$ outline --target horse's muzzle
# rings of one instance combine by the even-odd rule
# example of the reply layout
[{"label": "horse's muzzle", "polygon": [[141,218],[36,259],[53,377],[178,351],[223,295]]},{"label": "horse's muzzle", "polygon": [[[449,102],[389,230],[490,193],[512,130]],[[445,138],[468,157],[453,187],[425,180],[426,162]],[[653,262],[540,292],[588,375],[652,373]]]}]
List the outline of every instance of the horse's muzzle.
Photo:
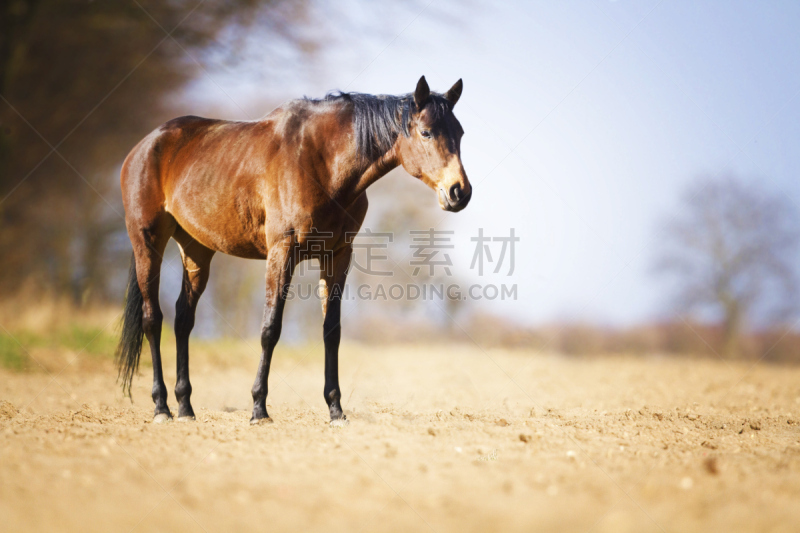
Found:
[{"label": "horse's muzzle", "polygon": [[439,202],[442,209],[446,211],[455,212],[461,211],[463,209],[468,205],[472,195],[472,186],[469,184],[469,190],[466,194],[458,183],[450,188],[449,194],[442,188],[438,189]]}]

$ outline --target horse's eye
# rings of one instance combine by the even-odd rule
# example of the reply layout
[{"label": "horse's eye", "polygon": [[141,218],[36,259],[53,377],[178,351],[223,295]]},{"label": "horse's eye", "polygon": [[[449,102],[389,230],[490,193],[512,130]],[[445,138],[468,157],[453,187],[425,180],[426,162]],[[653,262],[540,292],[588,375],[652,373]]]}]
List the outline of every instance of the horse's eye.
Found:
[{"label": "horse's eye", "polygon": [[431,134],[429,130],[421,130],[420,132],[423,138],[428,139],[432,138],[431,137]]}]

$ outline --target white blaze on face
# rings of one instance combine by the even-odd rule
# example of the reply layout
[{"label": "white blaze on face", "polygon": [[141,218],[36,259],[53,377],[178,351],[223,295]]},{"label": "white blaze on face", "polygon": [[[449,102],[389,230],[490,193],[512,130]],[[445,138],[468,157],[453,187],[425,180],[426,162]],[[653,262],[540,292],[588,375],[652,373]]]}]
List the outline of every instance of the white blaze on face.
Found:
[{"label": "white blaze on face", "polygon": [[447,165],[441,169],[438,180],[436,181],[439,195],[439,201],[442,208],[448,207],[445,198],[454,203],[458,200],[449,196],[452,186],[458,184],[461,188],[464,195],[468,194],[470,187],[466,178],[460,158],[456,155],[452,155],[448,158]]}]

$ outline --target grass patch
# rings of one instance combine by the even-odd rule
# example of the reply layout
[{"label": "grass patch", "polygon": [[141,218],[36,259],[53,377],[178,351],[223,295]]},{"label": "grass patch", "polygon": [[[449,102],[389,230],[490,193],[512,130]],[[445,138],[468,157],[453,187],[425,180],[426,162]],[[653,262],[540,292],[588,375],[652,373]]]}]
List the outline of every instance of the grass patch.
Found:
[{"label": "grass patch", "polygon": [[64,347],[76,352],[81,352],[96,356],[113,358],[116,349],[117,337],[112,327],[109,327],[104,330],[98,327],[84,327],[77,325],[72,325],[62,330],[57,330],[54,334],[52,341],[55,347]]},{"label": "grass patch", "polygon": [[23,347],[10,335],[4,333],[0,335],[0,366],[9,370],[20,371],[27,369],[30,365],[29,357]]},{"label": "grass patch", "polygon": [[80,357],[88,356],[96,358],[113,359],[117,342],[116,331],[110,326],[105,329],[97,326],[84,326],[77,324],[72,324],[67,326],[57,327],[48,333],[36,332],[24,329],[0,334],[0,367],[14,371],[24,371],[34,367],[29,351],[42,349],[60,351],[66,350],[77,353]]}]

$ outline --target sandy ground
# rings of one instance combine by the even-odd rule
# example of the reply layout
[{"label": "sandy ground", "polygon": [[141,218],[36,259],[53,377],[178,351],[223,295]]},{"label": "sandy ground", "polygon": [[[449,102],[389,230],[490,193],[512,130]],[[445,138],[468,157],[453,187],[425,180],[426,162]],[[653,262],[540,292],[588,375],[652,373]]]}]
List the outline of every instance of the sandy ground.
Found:
[{"label": "sandy ground", "polygon": [[[275,355],[268,406],[275,424],[250,427],[250,392],[257,355],[200,354],[192,360],[196,423],[151,424],[150,368],[135,380],[133,405],[121,396],[108,361],[86,363],[70,354],[43,354],[50,372],[0,373],[0,530],[84,531],[454,531],[800,531],[800,368],[651,357],[572,358],[466,347],[382,348],[354,345],[342,347],[341,372],[348,427],[329,428],[323,396],[322,348]],[[174,371],[166,373],[172,389]],[[165,355],[170,369],[175,358]]]}]

